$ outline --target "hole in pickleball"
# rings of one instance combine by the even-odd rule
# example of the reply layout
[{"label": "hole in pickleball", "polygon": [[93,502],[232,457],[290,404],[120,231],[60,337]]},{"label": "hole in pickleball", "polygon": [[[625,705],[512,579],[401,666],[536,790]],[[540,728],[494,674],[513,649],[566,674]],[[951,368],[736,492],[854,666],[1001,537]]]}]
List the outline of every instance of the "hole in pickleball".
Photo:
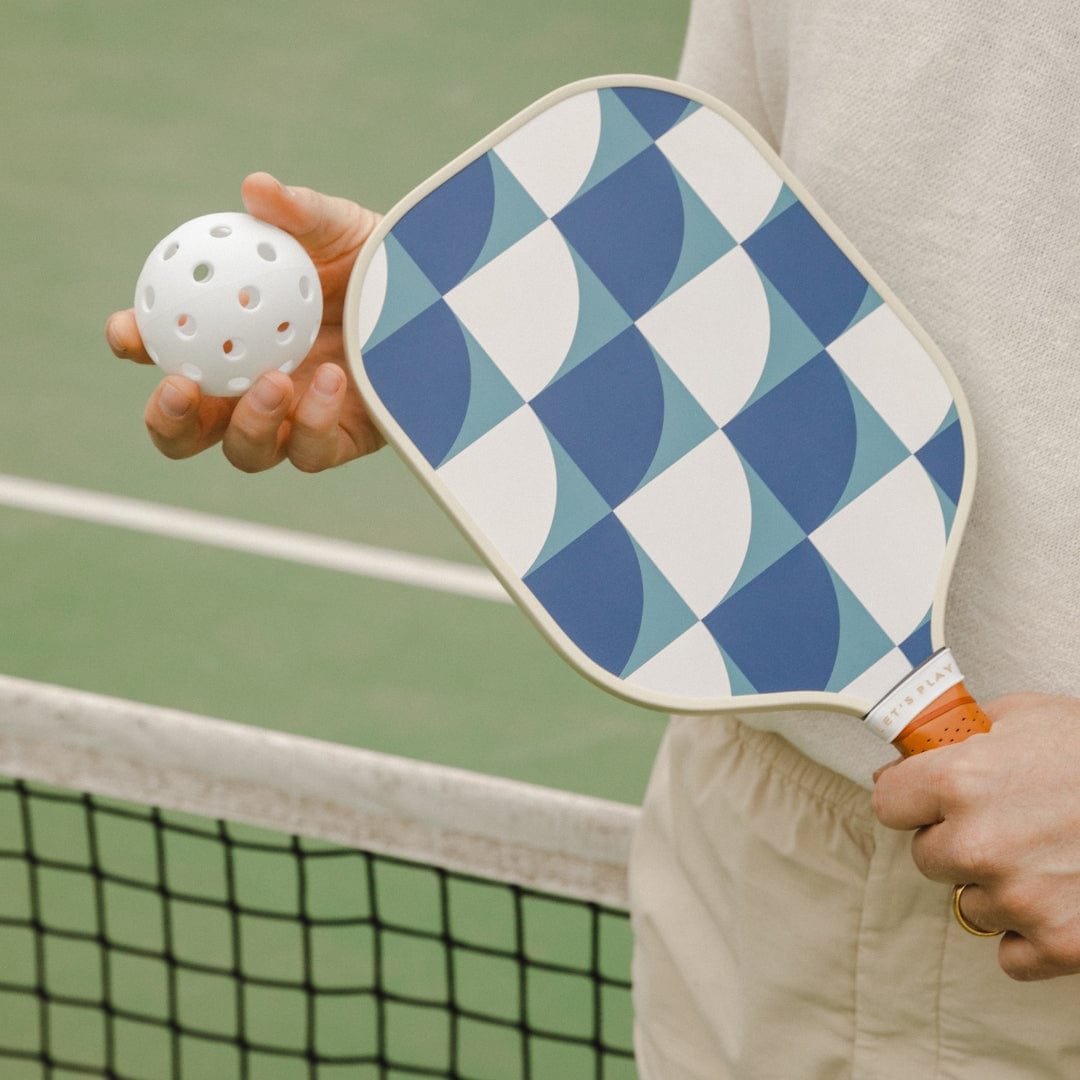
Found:
[{"label": "hole in pickleball", "polygon": [[149,311],[153,308],[156,296],[155,291],[152,286],[147,285],[143,292],[143,304],[144,310]]},{"label": "hole in pickleball", "polygon": [[253,310],[258,307],[260,300],[260,294],[257,288],[253,286],[246,286],[240,290],[239,297],[239,302],[242,307],[247,310]]},{"label": "hole in pickleball", "polygon": [[175,241],[167,245],[163,251],[162,256],[162,261],[169,261],[175,256],[179,249],[179,244]]},{"label": "hole in pickleball", "polygon": [[203,370],[192,362],[186,362],[181,365],[180,373],[196,382],[200,382],[203,377]]},{"label": "hole in pickleball", "polygon": [[217,225],[210,229],[210,235],[215,238],[226,238],[232,234],[232,228],[226,225]]},{"label": "hole in pickleball", "polygon": [[176,321],[176,326],[178,334],[185,338],[190,338],[195,335],[197,328],[195,319],[191,316],[187,314],[181,314]]},{"label": "hole in pickleball", "polygon": [[289,321],[283,321],[276,327],[277,340],[279,344],[284,345],[288,344],[294,338],[294,329]]},{"label": "hole in pickleball", "polygon": [[268,242],[262,242],[257,247],[257,252],[262,259],[268,262],[272,262],[276,260],[277,254],[275,247]]},{"label": "hole in pickleball", "polygon": [[231,392],[240,393],[246,391],[251,385],[251,379],[244,377],[238,377],[228,380],[227,387]]},{"label": "hole in pickleball", "polygon": [[305,275],[299,279],[299,292],[302,299],[306,301],[311,297],[311,283],[308,277]]},{"label": "hole in pickleball", "polygon": [[209,263],[201,262],[195,266],[192,275],[193,279],[199,283],[204,283],[210,280],[213,275],[213,268]]},{"label": "hole in pickleball", "polygon": [[238,339],[230,338],[225,341],[222,346],[222,351],[226,358],[231,361],[239,360],[243,356],[245,349],[243,342]]}]

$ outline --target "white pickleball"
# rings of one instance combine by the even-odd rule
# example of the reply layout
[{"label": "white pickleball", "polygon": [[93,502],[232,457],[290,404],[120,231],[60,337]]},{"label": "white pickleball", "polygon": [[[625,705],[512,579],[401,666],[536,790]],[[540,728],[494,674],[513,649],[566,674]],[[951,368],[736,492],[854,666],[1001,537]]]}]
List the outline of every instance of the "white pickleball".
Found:
[{"label": "white pickleball", "polygon": [[147,258],[137,282],[134,307],[140,334],[152,360],[167,373],[184,375],[199,383],[204,393],[216,396],[236,396],[245,392],[262,373],[275,369],[290,374],[307,355],[317,336],[322,316],[322,294],[317,272],[305,249],[289,233],[246,214],[227,212],[202,216],[184,223],[158,243]]}]

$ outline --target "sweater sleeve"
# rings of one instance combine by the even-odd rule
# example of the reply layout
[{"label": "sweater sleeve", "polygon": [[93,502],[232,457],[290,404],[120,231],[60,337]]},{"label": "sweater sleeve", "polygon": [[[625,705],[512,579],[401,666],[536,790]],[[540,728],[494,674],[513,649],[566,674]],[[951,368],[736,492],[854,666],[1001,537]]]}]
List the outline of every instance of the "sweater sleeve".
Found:
[{"label": "sweater sleeve", "polygon": [[749,0],[692,0],[678,76],[682,82],[712,94],[740,114],[778,150],[783,121],[783,89],[778,83],[784,69],[780,56],[769,55],[776,49],[758,41],[748,7]]}]

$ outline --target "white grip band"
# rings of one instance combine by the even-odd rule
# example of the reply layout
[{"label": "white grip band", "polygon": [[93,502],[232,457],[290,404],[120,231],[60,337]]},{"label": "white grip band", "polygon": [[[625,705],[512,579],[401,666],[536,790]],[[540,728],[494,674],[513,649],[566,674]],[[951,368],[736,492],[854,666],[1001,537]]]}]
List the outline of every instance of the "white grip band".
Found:
[{"label": "white grip band", "polygon": [[964,680],[949,649],[943,648],[926,660],[875,705],[864,718],[867,727],[885,741],[891,742],[929,705],[947,691]]}]

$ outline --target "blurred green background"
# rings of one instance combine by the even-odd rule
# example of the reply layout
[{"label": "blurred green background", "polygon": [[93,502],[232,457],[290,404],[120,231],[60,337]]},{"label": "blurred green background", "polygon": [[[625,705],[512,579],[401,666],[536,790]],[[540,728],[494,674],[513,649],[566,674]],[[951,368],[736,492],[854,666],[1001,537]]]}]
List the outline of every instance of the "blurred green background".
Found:
[{"label": "blurred green background", "polygon": [[[6,0],[0,45],[0,191],[0,347],[3,364],[0,472],[114,493],[423,554],[475,562],[465,543],[390,451],[317,478],[282,467],[255,477],[234,472],[216,450],[182,464],[159,458],[145,437],[140,413],[158,373],[112,359],[100,334],[108,312],[127,305],[146,252],[173,226],[205,212],[240,208],[239,183],[256,169],[384,209],[519,109],[564,82],[613,71],[675,74],[688,0],[438,2],[417,0],[153,4],[135,0]],[[515,609],[0,507],[0,671],[629,801],[639,800],[664,718],[611,699],[564,666]]]}]

